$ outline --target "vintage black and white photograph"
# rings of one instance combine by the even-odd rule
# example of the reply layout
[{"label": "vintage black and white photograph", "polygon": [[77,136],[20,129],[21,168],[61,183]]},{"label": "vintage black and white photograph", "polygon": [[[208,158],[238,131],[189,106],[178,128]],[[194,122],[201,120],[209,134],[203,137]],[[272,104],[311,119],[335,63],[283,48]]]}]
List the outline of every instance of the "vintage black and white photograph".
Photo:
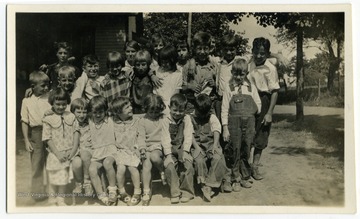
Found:
[{"label": "vintage black and white photograph", "polygon": [[186,212],[255,213],[259,211],[283,213],[290,212],[337,213],[355,213],[355,148],[352,129],[353,109],[345,106],[352,101],[351,7],[347,5],[322,5],[315,11],[304,5],[256,8],[243,5],[221,6],[168,6],[161,9],[155,6],[136,7],[116,5],[111,6],[9,5],[7,35],[8,148],[8,212],[91,212],[105,208],[110,212]]}]

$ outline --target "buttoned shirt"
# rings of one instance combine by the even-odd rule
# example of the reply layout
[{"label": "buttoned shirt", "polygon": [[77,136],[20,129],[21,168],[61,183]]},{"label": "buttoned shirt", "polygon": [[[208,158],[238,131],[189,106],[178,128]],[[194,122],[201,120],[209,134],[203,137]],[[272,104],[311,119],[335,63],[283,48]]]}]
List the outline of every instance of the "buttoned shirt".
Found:
[{"label": "buttoned shirt", "polygon": [[267,59],[264,64],[260,66],[256,66],[254,62],[250,63],[249,68],[249,72],[248,77],[251,83],[255,85],[259,92],[265,92],[272,93],[272,91],[280,89],[279,80],[277,70],[275,66],[271,63],[269,59]]},{"label": "buttoned shirt", "polygon": [[37,97],[34,94],[27,98],[24,98],[22,102],[21,111],[21,121],[29,125],[30,127],[41,126],[43,125],[42,121],[45,112],[51,109],[51,106],[48,101],[48,93],[45,94]]}]

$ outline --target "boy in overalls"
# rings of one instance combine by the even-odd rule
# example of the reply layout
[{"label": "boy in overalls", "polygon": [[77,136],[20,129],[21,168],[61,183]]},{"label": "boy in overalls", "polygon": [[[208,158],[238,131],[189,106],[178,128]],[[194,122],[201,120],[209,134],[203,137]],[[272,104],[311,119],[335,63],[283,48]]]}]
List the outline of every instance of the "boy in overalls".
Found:
[{"label": "boy in overalls", "polygon": [[223,98],[221,114],[223,129],[223,135],[224,141],[231,141],[233,152],[233,165],[231,167],[234,181],[233,188],[234,191],[239,191],[241,186],[249,189],[251,185],[248,181],[251,175],[250,166],[248,162],[250,155],[250,150],[255,134],[255,114],[260,112],[261,108],[261,102],[256,88],[247,78],[247,61],[244,59],[236,59],[233,63],[231,72],[232,77],[223,94]]}]

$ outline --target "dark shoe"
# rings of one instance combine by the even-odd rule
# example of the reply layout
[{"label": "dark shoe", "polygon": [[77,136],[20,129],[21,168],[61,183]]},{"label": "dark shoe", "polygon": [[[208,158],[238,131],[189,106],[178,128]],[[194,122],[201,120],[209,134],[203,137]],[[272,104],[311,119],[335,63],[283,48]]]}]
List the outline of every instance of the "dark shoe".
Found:
[{"label": "dark shoe", "polygon": [[258,167],[259,166],[254,166],[256,165],[252,166],[252,177],[256,180],[262,180],[263,178],[263,177],[260,173]]}]

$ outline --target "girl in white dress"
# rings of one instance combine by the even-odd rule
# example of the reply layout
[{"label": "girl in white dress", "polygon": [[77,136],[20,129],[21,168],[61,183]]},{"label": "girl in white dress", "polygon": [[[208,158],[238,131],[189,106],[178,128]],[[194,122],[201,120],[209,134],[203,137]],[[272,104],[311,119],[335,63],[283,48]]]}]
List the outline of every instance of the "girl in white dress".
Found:
[{"label": "girl in white dress", "polygon": [[73,142],[75,115],[65,110],[70,102],[70,97],[68,93],[61,88],[57,88],[50,93],[49,100],[53,113],[44,117],[43,122],[43,126],[42,141],[47,142],[49,153],[46,162],[46,169],[48,174],[49,184],[50,184],[49,189],[50,194],[49,199],[49,204],[56,204],[59,206],[65,206],[64,198],[66,191],[66,187],[72,178],[72,171],[70,167],[71,160],[75,155],[78,148],[74,146],[74,140]]}]

